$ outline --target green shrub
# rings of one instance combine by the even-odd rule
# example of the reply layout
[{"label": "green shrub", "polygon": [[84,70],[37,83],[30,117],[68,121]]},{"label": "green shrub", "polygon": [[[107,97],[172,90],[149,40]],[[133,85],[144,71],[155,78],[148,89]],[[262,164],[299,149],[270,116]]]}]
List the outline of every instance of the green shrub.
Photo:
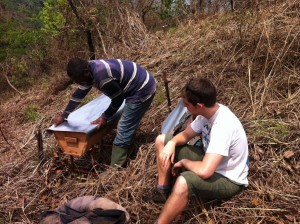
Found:
[{"label": "green shrub", "polygon": [[78,108],[88,103],[94,99],[93,96],[89,95],[90,96],[86,96],[83,101],[82,101],[78,107]]},{"label": "green shrub", "polygon": [[167,102],[165,98],[165,90],[161,87],[159,86],[156,92],[155,97],[155,103],[157,106],[163,104],[161,103]]},{"label": "green shrub", "polygon": [[38,112],[38,110],[36,106],[31,104],[26,107],[25,108],[22,113],[22,120],[25,122],[34,122],[38,120],[40,116]]},{"label": "green shrub", "polygon": [[274,143],[278,143],[285,142],[287,138],[289,135],[289,128],[288,124],[278,119],[258,119],[252,122],[255,124],[255,131],[252,133],[256,138],[260,139],[264,139],[270,141]]}]

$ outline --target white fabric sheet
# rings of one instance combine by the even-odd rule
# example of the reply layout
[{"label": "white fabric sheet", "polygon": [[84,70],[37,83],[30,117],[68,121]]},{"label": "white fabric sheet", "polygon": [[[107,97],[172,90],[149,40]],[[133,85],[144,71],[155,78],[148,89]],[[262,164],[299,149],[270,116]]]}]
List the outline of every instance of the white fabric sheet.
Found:
[{"label": "white fabric sheet", "polygon": [[[89,133],[93,131],[96,127],[96,125],[92,125],[89,123],[96,119],[107,109],[111,102],[111,99],[105,95],[100,95],[100,96],[91,101],[85,105],[76,110],[69,115],[67,120],[61,124],[55,127],[54,125],[48,128],[48,130],[53,131],[79,132],[84,133]],[[119,116],[122,112],[125,102],[125,100],[118,111],[113,117],[108,120],[108,125]]]},{"label": "white fabric sheet", "polygon": [[181,98],[177,105],[169,115],[163,123],[162,125],[161,132],[163,134],[169,133],[169,132],[173,131],[174,127],[178,124],[180,119],[184,114],[187,110],[187,108],[185,107],[182,99]]}]

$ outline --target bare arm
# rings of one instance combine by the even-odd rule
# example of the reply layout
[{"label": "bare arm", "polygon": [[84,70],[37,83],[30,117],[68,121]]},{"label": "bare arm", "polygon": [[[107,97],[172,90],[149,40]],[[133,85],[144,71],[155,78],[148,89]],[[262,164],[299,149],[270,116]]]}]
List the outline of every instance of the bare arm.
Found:
[{"label": "bare arm", "polygon": [[84,98],[92,88],[92,85],[86,86],[79,85],[78,87],[72,95],[71,100],[70,98],[69,102],[64,111],[61,115],[57,115],[52,119],[52,123],[56,126],[64,122],[65,118],[67,118],[71,112],[73,112],[77,106],[81,103]]},{"label": "bare arm", "polygon": [[173,175],[177,174],[178,170],[182,168],[184,168],[195,173],[199,176],[204,179],[206,179],[213,175],[223,158],[223,156],[218,154],[208,153],[206,153],[202,161],[192,161],[187,159],[183,159],[176,163],[174,166],[172,171]]}]

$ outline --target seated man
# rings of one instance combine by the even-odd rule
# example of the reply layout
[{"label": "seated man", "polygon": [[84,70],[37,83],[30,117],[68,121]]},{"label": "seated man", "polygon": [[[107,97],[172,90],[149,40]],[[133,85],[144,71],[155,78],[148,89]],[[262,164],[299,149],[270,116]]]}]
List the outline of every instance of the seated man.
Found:
[{"label": "seated man", "polygon": [[[196,117],[183,131],[171,138],[163,134],[158,136],[156,140],[156,149],[158,172],[158,181],[155,198],[165,199],[169,196],[162,210],[156,223],[163,224],[171,223],[184,209],[188,202],[189,198],[196,196],[202,199],[226,199],[241,192],[248,183],[247,177],[248,173],[248,146],[246,134],[241,123],[237,117],[231,112],[229,108],[216,102],[217,91],[215,87],[209,80],[202,78],[197,78],[189,81],[183,89],[182,94],[183,100],[189,112]],[[192,139],[201,133],[202,142],[203,146],[194,146],[187,144]],[[179,174],[174,185],[170,197],[171,185],[171,173],[175,176]]]}]

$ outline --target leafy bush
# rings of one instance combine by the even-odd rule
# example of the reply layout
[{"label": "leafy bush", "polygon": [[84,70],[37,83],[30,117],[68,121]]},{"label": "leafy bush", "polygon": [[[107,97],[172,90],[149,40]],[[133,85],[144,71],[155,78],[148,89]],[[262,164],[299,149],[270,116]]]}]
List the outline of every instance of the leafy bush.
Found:
[{"label": "leafy bush", "polygon": [[93,96],[89,95],[88,96],[87,95],[81,103],[80,103],[78,107],[80,107],[88,103],[93,100]]},{"label": "leafy bush", "polygon": [[38,19],[42,24],[41,31],[46,33],[49,35],[54,36],[58,35],[62,27],[64,26],[65,22],[65,18],[62,12],[66,5],[66,1],[64,0],[49,0],[44,2],[44,6],[43,8],[39,13],[37,17]]},{"label": "leafy bush", "polygon": [[25,122],[34,122],[38,120],[40,116],[38,112],[38,110],[36,106],[31,104],[24,108],[24,109],[22,113],[22,121]]},{"label": "leafy bush", "polygon": [[164,87],[158,86],[155,96],[155,100],[154,100],[156,105],[158,106],[165,102],[166,102],[165,91],[163,88]]}]

